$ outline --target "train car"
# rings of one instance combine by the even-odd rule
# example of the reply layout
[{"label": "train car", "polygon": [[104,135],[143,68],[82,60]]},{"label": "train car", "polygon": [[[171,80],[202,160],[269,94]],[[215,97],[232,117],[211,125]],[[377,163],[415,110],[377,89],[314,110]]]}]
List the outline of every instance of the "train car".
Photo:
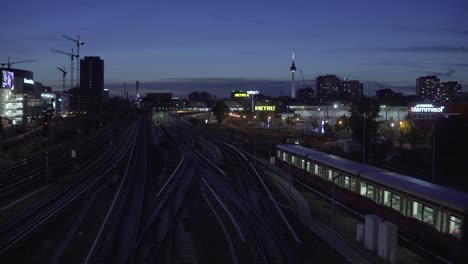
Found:
[{"label": "train car", "polygon": [[400,234],[414,242],[448,259],[459,262],[468,258],[468,239],[465,233],[468,214],[468,194],[418,179],[379,168],[356,162],[333,155],[296,145],[281,144],[277,146],[276,165],[290,172],[295,177],[320,190],[326,194],[331,195],[332,189],[332,181],[336,186],[334,199],[363,214],[375,214],[380,216],[384,219],[398,225]]}]

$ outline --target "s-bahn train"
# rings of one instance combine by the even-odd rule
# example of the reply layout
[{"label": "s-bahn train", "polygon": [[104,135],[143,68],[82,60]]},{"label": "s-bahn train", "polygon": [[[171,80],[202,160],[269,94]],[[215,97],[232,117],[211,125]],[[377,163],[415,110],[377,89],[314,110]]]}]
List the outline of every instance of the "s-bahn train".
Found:
[{"label": "s-bahn train", "polygon": [[466,234],[468,211],[468,193],[458,191],[415,178],[349,160],[333,155],[295,145],[279,144],[276,148],[276,165],[286,170],[290,170],[292,175],[327,194],[332,194],[332,180],[336,184],[335,193],[335,199],[349,207],[364,214],[375,214],[398,225],[398,232],[414,242],[450,260],[458,261],[466,260],[468,256],[468,239]]}]

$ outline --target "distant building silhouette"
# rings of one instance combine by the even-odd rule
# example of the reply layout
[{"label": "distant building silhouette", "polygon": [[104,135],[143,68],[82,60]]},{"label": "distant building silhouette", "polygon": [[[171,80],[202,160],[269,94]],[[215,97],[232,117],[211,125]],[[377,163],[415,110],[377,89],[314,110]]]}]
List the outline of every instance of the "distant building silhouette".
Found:
[{"label": "distant building silhouette", "polygon": [[103,103],[104,87],[104,61],[100,57],[94,56],[85,56],[80,62],[80,89],[79,94],[81,102],[80,103],[80,109],[88,111],[95,111],[99,109]]},{"label": "distant building silhouette", "polygon": [[342,80],[335,75],[326,75],[317,77],[316,81],[317,89],[317,102],[321,103],[334,100],[351,101],[355,99],[363,96],[363,84],[356,80],[350,80],[346,79]]},{"label": "distant building silhouette", "polygon": [[435,76],[423,76],[425,77],[421,77],[417,78],[416,83],[416,95],[423,101],[432,102],[441,100],[440,99],[440,79]]},{"label": "distant building silhouette", "polygon": [[306,87],[308,88],[303,88],[298,90],[297,92],[297,96],[298,102],[308,104],[314,103],[315,101],[314,91],[312,88]]},{"label": "distant building silhouette", "polygon": [[376,91],[376,98],[378,102],[382,104],[397,105],[405,105],[405,99],[402,93],[396,93],[391,89],[386,88],[388,89],[381,89]]},{"label": "distant building silhouette", "polygon": [[215,97],[211,94],[207,92],[193,92],[189,94],[188,95],[188,101],[192,102],[197,101],[203,102],[204,103],[208,105],[208,107],[211,107],[212,102],[214,98]]},{"label": "distant building silhouette", "polygon": [[441,83],[439,78],[436,76],[424,76],[417,78],[416,83],[416,94],[422,101],[429,102],[443,102],[452,101],[452,98],[456,97],[460,95],[462,91],[462,85],[455,81],[443,82]]},{"label": "distant building silhouette", "polygon": [[461,95],[462,91],[462,85],[455,81],[448,81],[450,82],[445,82],[441,83],[441,96],[444,101],[453,101],[453,98],[458,97]]}]

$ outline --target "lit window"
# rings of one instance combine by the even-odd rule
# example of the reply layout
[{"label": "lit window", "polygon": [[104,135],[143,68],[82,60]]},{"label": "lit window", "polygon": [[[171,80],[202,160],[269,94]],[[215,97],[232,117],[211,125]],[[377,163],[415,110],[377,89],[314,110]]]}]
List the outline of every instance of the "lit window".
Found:
[{"label": "lit window", "polygon": [[367,196],[368,198],[373,200],[374,198],[374,186],[373,186],[369,184],[368,183],[367,190]]},{"label": "lit window", "polygon": [[278,149],[277,154],[277,158],[280,158],[281,157],[281,153]]},{"label": "lit window", "polygon": [[420,203],[413,201],[412,212],[412,217],[418,219],[418,220],[422,220],[422,217],[423,205]]},{"label": "lit window", "polygon": [[314,164],[314,174],[318,176],[319,174],[319,166],[316,164]]},{"label": "lit window", "polygon": [[356,179],[352,178],[351,179],[351,184],[350,188],[352,191],[356,191]]},{"label": "lit window", "polygon": [[367,190],[367,184],[365,182],[361,182],[361,188],[360,193],[362,196],[366,196]]},{"label": "lit window", "polygon": [[345,176],[344,179],[344,188],[349,189],[350,187],[350,178],[347,176]]},{"label": "lit window", "polygon": [[383,204],[386,206],[391,207],[391,194],[390,192],[385,190],[384,192],[383,199]]},{"label": "lit window", "polygon": [[393,193],[392,194],[392,200],[391,204],[392,203],[391,207],[396,210],[400,211],[400,196]]},{"label": "lit window", "polygon": [[449,228],[450,234],[460,237],[461,237],[461,218],[454,216],[450,216],[450,224]]},{"label": "lit window", "polygon": [[307,162],[306,165],[306,171],[309,172],[310,172],[311,166],[310,162]]},{"label": "lit window", "polygon": [[433,225],[434,222],[433,217],[433,210],[432,208],[428,206],[424,206],[423,215],[423,220],[425,223]]}]

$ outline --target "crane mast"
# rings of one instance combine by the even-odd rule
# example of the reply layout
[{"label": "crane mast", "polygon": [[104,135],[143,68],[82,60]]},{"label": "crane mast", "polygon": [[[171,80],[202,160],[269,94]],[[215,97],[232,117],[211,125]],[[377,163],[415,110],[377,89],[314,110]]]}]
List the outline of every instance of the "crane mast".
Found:
[{"label": "crane mast", "polygon": [[65,92],[65,84],[66,76],[67,72],[65,70],[65,66],[62,67],[64,68],[57,67],[58,70],[62,72],[63,84],[63,92]]},{"label": "crane mast", "polygon": [[74,73],[74,59],[78,57],[77,56],[74,52],[73,48],[72,48],[70,53],[58,50],[52,49],[51,51],[61,54],[66,55],[70,57],[70,88],[73,88],[74,80],[73,71]]},{"label": "crane mast", "polygon": [[[76,39],[63,35],[61,36],[64,37],[64,38],[72,41],[76,43],[77,47],[76,49],[77,53],[76,56],[77,60],[76,65],[76,77],[77,75],[76,83],[76,87],[79,87],[80,83],[79,85],[80,73],[79,75],[80,69],[80,46],[84,45],[84,41],[80,41],[80,37],[78,34]],[[73,74],[73,70],[72,68],[72,73],[70,74]]]}]

